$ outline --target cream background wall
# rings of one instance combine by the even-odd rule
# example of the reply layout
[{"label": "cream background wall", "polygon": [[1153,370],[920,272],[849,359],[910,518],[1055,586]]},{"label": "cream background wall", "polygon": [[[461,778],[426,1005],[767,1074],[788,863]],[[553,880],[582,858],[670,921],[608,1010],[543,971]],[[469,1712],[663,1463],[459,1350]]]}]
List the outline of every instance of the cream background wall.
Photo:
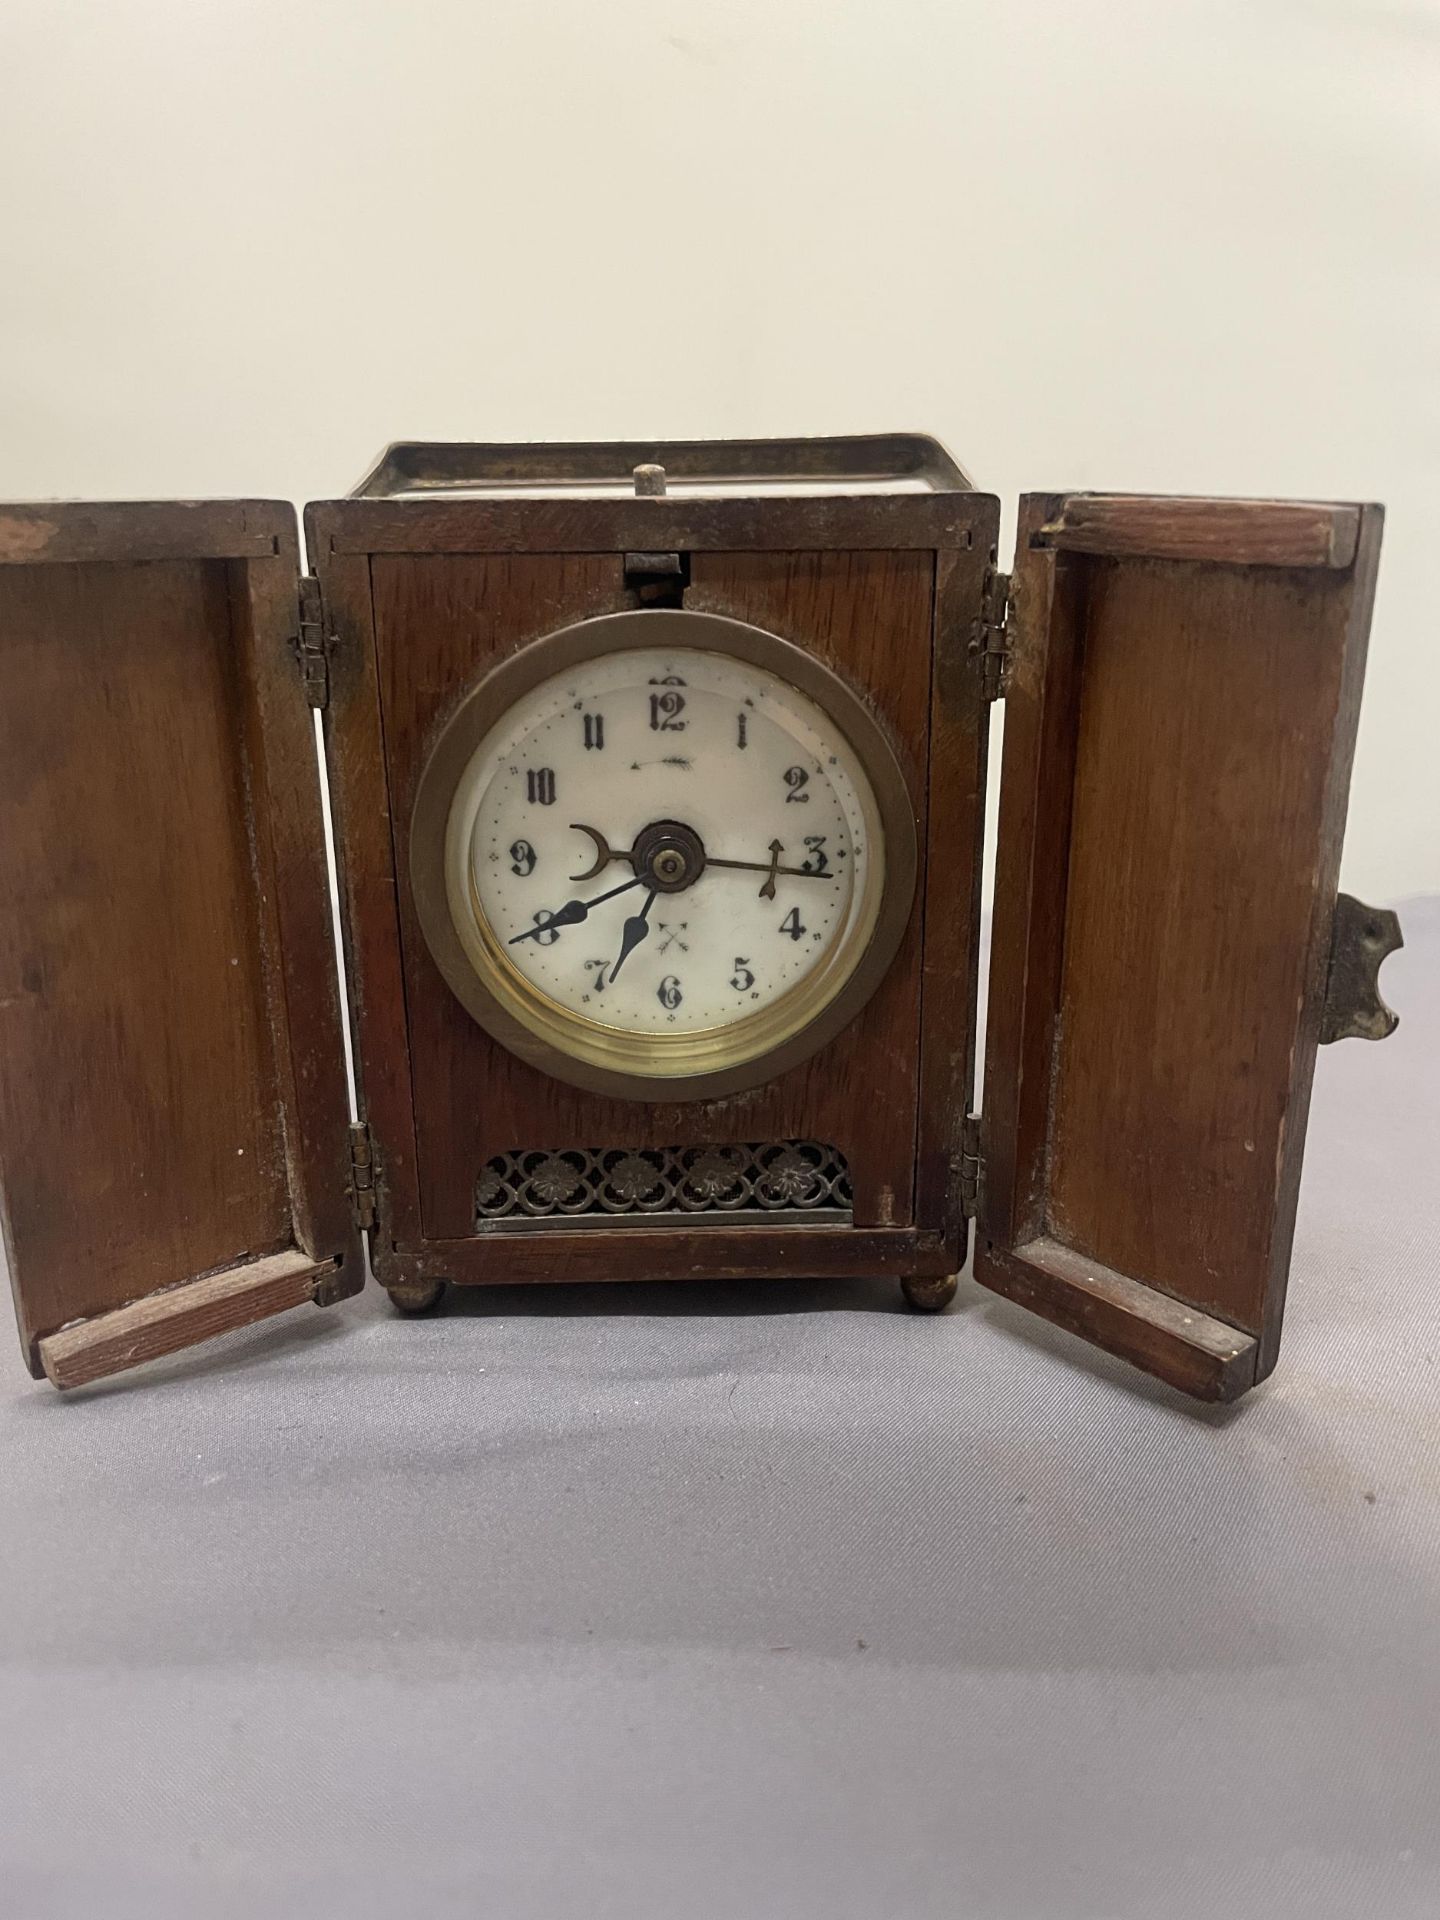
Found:
[{"label": "cream background wall", "polygon": [[1345,884],[1377,900],[1440,886],[1439,681],[1432,526],[1440,501],[1440,9],[1426,0],[1080,0],[979,5],[922,0],[288,0],[2,0],[0,31],[0,496],[324,495],[346,489],[382,442],[400,435],[529,439],[926,428],[942,437],[990,491],[1059,486],[1380,498],[1390,514],[1344,869]]}]

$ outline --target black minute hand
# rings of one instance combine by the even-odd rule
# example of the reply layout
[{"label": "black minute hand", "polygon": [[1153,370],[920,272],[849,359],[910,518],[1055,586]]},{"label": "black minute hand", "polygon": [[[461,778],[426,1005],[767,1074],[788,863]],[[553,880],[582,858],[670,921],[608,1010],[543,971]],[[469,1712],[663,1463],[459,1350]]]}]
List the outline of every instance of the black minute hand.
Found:
[{"label": "black minute hand", "polygon": [[619,953],[610,971],[610,981],[614,980],[628,956],[649,934],[648,915],[656,896],[655,890],[650,890],[639,914],[631,916],[625,921]]},{"label": "black minute hand", "polygon": [[526,939],[537,938],[550,931],[582,923],[593,907],[641,884],[641,880],[633,879],[587,901],[571,900],[531,928],[511,938],[506,944],[515,944]]}]

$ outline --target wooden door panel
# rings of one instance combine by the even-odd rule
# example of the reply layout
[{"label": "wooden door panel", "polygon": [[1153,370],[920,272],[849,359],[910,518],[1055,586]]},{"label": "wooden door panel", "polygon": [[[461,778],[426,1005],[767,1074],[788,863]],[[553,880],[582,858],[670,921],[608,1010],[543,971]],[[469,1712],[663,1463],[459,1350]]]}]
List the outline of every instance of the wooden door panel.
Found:
[{"label": "wooden door panel", "polygon": [[1345,805],[1379,536],[1379,510],[1268,503],[1132,501],[1037,498],[1025,502],[1016,567],[1015,655],[1008,701],[984,1110],[986,1195],[977,1276],[1198,1390],[1230,1395],[1270,1369],[1278,1342],[1313,1061],[1319,1033]]},{"label": "wooden door panel", "polygon": [[[310,714],[291,657],[297,596],[293,517],[282,507],[0,509],[0,797],[7,828],[0,840],[0,1138],[9,1256],[26,1356],[38,1372],[46,1339],[168,1289],[163,1341],[201,1336],[178,1283],[223,1273],[227,1325],[277,1310],[273,1263],[252,1288],[250,1271],[280,1259],[289,1285],[308,1262],[309,1294],[358,1281],[362,1266],[345,1190],[345,1098]],[[105,1353],[125,1365],[126,1328],[109,1328]],[[325,945],[287,958],[283,939],[306,941],[318,929]],[[71,1356],[93,1346],[83,1326],[64,1337]]]}]

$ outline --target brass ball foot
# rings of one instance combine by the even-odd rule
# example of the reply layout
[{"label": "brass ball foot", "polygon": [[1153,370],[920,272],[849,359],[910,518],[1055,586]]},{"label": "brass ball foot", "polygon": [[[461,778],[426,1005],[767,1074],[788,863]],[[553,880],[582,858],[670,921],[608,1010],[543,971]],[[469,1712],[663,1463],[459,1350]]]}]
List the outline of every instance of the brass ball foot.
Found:
[{"label": "brass ball foot", "polygon": [[957,1290],[958,1276],[953,1275],[941,1277],[919,1276],[902,1278],[901,1285],[904,1297],[911,1308],[920,1312],[937,1313],[946,1308],[954,1298]]},{"label": "brass ball foot", "polygon": [[414,1316],[430,1312],[441,1299],[446,1285],[443,1281],[393,1285],[387,1289],[392,1305],[403,1314]]}]

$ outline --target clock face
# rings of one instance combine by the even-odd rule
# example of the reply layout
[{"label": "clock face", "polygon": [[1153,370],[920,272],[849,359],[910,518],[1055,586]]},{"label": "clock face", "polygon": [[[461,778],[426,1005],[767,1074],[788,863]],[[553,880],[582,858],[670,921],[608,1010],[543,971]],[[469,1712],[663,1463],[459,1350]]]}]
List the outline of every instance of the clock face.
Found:
[{"label": "clock face", "polygon": [[[891,866],[885,809],[872,776],[877,753],[888,784],[904,783],[871,718],[825,669],[775,637],[710,616],[668,610],[613,616],[585,624],[606,631],[568,660],[578,628],[536,643],[524,686],[483,706],[484,730],[460,759],[454,745],[431,761],[444,761],[443,887],[449,930],[432,948],[470,1010],[509,1041],[515,1022],[543,1047],[543,1065],[584,1085],[623,1082],[651,1099],[751,1066],[756,1081],[848,995],[876,934]],[[901,877],[907,910],[913,879],[913,828],[905,801]],[[453,942],[458,942],[470,978],[457,981]],[[598,644],[653,636],[657,644]],[[562,659],[543,673],[547,647]]]}]

